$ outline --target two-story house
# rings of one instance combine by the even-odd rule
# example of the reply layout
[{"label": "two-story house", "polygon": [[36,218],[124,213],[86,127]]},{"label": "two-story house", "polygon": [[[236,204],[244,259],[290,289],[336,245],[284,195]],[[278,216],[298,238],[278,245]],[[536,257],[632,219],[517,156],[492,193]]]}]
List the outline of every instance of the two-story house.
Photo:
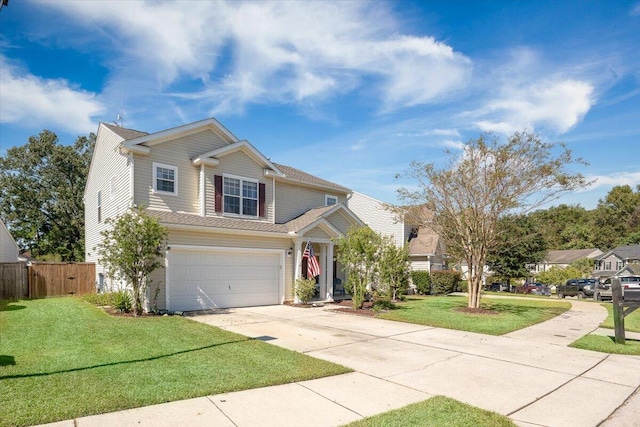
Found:
[{"label": "two-story house", "polygon": [[612,276],[629,275],[634,275],[633,271],[624,272],[631,263],[640,263],[640,245],[626,245],[624,246],[620,246],[600,255],[594,259],[595,262],[593,276],[602,280]]},{"label": "two-story house", "polygon": [[303,256],[306,245],[311,244],[321,267],[318,283],[321,298],[332,299],[334,278],[345,278],[335,260],[335,239],[344,235],[350,227],[365,225],[345,204],[351,193],[349,189],[287,166],[274,163],[247,141],[239,139],[216,120],[212,118],[149,134],[104,123],[99,125],[95,147],[85,190],[86,261],[96,263],[97,287],[107,288],[115,283],[99,263],[96,247],[102,239],[100,232],[107,227],[106,219],[118,216],[134,205],[143,206],[169,230],[165,268],[154,271],[149,296],[157,295],[157,300],[148,302],[162,309],[186,311],[215,308],[278,304],[293,300],[295,279],[306,275],[306,260]]},{"label": "two-story house", "polygon": [[586,258],[593,260],[604,253],[596,248],[591,248],[589,249],[552,250],[547,251],[543,260],[536,264],[530,264],[526,266],[532,274],[548,271],[553,267],[562,268],[566,268],[575,261]]}]

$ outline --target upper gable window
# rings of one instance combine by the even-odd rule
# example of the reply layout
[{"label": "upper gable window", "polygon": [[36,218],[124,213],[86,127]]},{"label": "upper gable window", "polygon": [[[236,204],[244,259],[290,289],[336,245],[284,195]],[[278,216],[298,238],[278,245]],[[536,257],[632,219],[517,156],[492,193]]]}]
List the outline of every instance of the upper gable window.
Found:
[{"label": "upper gable window", "polygon": [[234,176],[223,176],[224,213],[256,217],[258,216],[258,181]]},{"label": "upper gable window", "polygon": [[178,193],[178,168],[174,166],[166,165],[158,163],[153,163],[153,188],[154,192],[166,194],[177,195]]},{"label": "upper gable window", "polygon": [[325,195],[325,206],[327,206],[334,205],[338,203],[338,198],[337,196],[329,195]]}]

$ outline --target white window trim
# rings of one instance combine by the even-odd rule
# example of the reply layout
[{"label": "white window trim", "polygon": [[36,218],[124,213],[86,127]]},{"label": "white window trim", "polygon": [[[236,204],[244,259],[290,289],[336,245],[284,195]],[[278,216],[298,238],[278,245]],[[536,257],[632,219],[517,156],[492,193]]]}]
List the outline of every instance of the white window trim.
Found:
[{"label": "white window trim", "polygon": [[[223,174],[222,185],[222,197],[223,205],[222,212],[224,216],[243,218],[260,218],[260,184],[259,180],[251,178],[230,174]],[[257,198],[256,215],[237,214],[228,212],[225,211],[225,204],[224,200],[226,195],[224,191],[225,184],[224,179],[228,178],[240,180],[240,207],[242,210],[242,202],[244,198],[242,194],[243,181],[255,183],[257,187]]]},{"label": "white window trim", "polygon": [[339,203],[339,199],[338,196],[327,194],[325,194],[325,206],[329,206],[328,201],[330,199],[335,199],[336,203],[334,204],[338,204]]},{"label": "white window trim", "polygon": [[[169,195],[178,196],[178,167],[154,162],[152,168],[152,172],[153,192],[159,194],[164,194]],[[174,171],[174,192],[162,191],[157,189],[157,168],[162,168],[169,169]]]}]

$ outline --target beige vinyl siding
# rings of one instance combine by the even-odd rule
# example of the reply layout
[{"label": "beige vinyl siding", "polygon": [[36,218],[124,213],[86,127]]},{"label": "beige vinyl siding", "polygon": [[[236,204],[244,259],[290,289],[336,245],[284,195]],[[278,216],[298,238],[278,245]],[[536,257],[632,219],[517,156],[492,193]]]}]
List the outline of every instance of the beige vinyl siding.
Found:
[{"label": "beige vinyl siding", "polygon": [[18,247],[11,235],[2,221],[0,221],[0,262],[18,262]]},{"label": "beige vinyl siding", "polygon": [[383,202],[358,192],[354,192],[347,202],[348,208],[353,212],[367,225],[376,232],[384,236],[391,236],[395,239],[396,246],[401,247],[404,243],[404,231],[405,229],[403,221],[397,222],[395,214],[385,209]]},{"label": "beige vinyl siding", "polygon": [[213,217],[223,215],[221,212],[215,212],[215,193],[214,176],[219,175],[223,176],[226,174],[256,180],[260,183],[265,184],[265,220],[269,222],[273,222],[274,215],[273,206],[273,179],[264,177],[264,167],[257,163],[250,157],[242,151],[238,151],[220,158],[220,164],[216,167],[206,167],[206,192],[207,196],[206,205],[207,216]]},{"label": "beige vinyl siding", "polygon": [[315,189],[308,187],[295,185],[279,181],[276,184],[276,223],[285,223],[301,215],[311,209],[324,206],[325,204],[325,195],[330,194],[338,197],[338,203],[346,203],[346,196],[334,193],[324,190]]},{"label": "beige vinyl siding", "polygon": [[345,235],[351,227],[355,225],[352,219],[345,217],[341,212],[336,212],[327,218],[329,222],[341,232]]},{"label": "beige vinyl siding", "polygon": [[306,238],[329,239],[332,237],[328,235],[328,234],[318,227],[317,227],[305,233],[304,236]]},{"label": "beige vinyl siding", "polygon": [[[96,283],[100,273],[104,273],[104,267],[98,263],[98,254],[94,249],[102,240],[101,232],[107,228],[106,219],[114,218],[123,213],[129,208],[131,199],[130,188],[130,173],[128,156],[119,153],[119,146],[123,139],[101,124],[99,127],[90,169],[85,190],[85,262],[96,262]],[[101,222],[98,222],[97,201],[97,192],[101,191]],[[105,276],[105,286],[116,285],[114,281]],[[112,180],[114,185],[112,194]]]},{"label": "beige vinyl siding", "polygon": [[[208,246],[219,247],[251,248],[266,249],[280,249],[285,253],[285,270],[284,274],[285,280],[285,300],[289,301],[293,299],[294,256],[288,257],[286,253],[293,245],[292,239],[287,238],[276,238],[249,236],[243,236],[228,234],[175,230],[170,230],[168,242],[170,247],[174,245]],[[157,307],[164,310],[166,302],[166,270],[163,268],[155,271],[152,275],[153,282],[149,291],[151,307],[153,304],[153,298],[155,294],[156,285],[159,289],[157,300]]]}]

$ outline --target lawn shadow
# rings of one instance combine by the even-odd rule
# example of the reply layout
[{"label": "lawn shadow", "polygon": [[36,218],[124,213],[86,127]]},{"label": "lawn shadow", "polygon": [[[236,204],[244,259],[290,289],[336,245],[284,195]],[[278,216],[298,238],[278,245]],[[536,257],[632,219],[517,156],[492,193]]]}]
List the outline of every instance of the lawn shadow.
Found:
[{"label": "lawn shadow", "polygon": [[1,355],[0,353],[0,366],[9,366],[16,365],[14,356],[6,355]]},{"label": "lawn shadow", "polygon": [[[625,341],[629,341],[636,342],[640,343],[640,339],[628,338],[625,337]],[[615,335],[605,335],[614,343],[615,343]]]},{"label": "lawn shadow", "polygon": [[[157,360],[174,356],[208,349],[225,345],[251,341],[254,339],[248,337],[243,339],[205,346],[197,348],[179,351],[171,353],[145,358],[131,360],[100,364],[84,367],[56,371],[27,374],[23,374],[0,376],[0,380],[7,379],[27,378],[34,377],[39,377],[66,373],[83,371],[102,367],[119,365],[123,365],[142,362]],[[0,356],[1,357],[9,357],[13,361],[13,356]]]},{"label": "lawn shadow", "polygon": [[9,304],[14,304],[18,302],[18,300],[0,300],[0,312],[5,311],[12,311],[24,309],[27,307],[23,305],[11,305]]}]

